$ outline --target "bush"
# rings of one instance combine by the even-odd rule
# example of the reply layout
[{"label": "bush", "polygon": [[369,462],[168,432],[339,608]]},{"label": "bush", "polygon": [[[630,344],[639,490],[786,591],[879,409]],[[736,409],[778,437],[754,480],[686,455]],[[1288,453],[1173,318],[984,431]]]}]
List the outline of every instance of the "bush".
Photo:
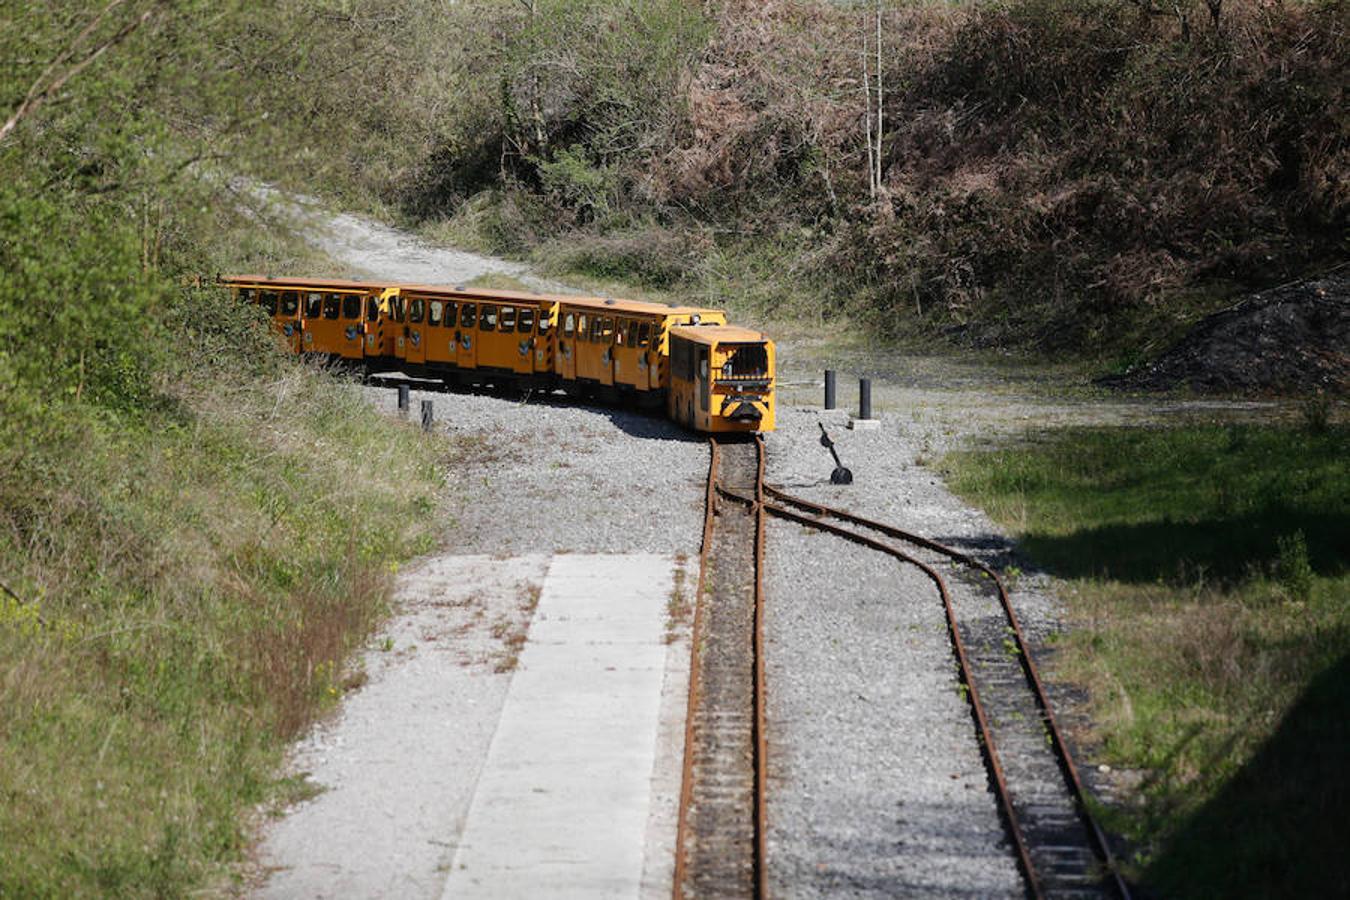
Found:
[{"label": "bush", "polygon": [[674,232],[654,226],[610,235],[574,234],[552,242],[540,248],[537,255],[549,269],[560,273],[577,272],[600,279],[633,281],[647,288],[666,289],[694,279],[711,246],[696,232]]},{"label": "bush", "polygon": [[1292,599],[1305,603],[1311,595],[1314,573],[1310,562],[1304,533],[1300,530],[1288,535],[1277,537],[1277,548],[1278,552],[1277,573],[1279,581]]}]

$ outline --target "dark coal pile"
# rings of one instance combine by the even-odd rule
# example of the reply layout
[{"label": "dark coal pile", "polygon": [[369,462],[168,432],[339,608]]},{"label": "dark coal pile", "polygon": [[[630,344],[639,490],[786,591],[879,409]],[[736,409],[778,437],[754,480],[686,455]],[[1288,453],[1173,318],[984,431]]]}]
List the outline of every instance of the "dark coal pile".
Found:
[{"label": "dark coal pile", "polygon": [[1160,391],[1186,387],[1201,393],[1250,394],[1305,394],[1319,391],[1342,395],[1350,393],[1350,272],[1343,268],[1334,274],[1265,291],[1200,321],[1183,339],[1152,362],[1136,368],[1123,375],[1101,379],[1099,383],[1125,390]]}]

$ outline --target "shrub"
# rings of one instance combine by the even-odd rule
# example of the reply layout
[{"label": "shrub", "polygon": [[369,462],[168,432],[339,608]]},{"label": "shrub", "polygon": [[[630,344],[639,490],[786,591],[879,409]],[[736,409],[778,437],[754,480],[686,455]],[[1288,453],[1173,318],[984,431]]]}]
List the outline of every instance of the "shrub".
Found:
[{"label": "shrub", "polygon": [[1304,533],[1300,530],[1277,538],[1277,574],[1279,581],[1292,599],[1305,603],[1311,595],[1313,575]]}]

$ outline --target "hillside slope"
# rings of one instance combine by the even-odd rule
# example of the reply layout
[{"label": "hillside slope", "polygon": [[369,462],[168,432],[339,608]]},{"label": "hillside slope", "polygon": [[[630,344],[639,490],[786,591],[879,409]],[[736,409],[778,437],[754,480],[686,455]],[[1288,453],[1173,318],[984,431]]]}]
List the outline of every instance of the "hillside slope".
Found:
[{"label": "hillside slope", "polygon": [[[1241,0],[1210,6],[1197,0],[1155,7],[1149,0],[1016,0],[1004,3],[843,5],[809,0],[691,4],[667,0],[620,6],[586,0],[460,6],[402,0],[385,16],[386,5],[360,1],[315,37],[303,64],[310,76],[332,76],[332,90],[293,104],[295,127],[324,123],[333,153],[303,152],[307,177],[318,163],[329,192],[347,200],[382,205],[498,252],[532,255],[553,267],[703,294],[710,300],[811,317],[847,315],[885,335],[942,335],[961,343],[1131,360],[1238,293],[1288,281],[1344,260],[1350,208],[1350,123],[1345,115],[1348,6],[1339,0],[1274,4]],[[373,63],[350,71],[352,53]]]}]

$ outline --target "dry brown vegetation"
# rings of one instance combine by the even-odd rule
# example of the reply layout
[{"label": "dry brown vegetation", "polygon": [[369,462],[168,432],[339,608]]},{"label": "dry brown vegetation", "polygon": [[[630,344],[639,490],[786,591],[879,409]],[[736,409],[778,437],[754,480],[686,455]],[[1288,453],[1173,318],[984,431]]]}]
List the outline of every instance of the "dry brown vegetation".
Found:
[{"label": "dry brown vegetation", "polygon": [[881,184],[870,181],[862,55],[876,53],[876,7],[795,0],[690,4],[654,1],[622,7],[582,0],[482,5],[431,9],[407,0],[401,21],[442,37],[409,39],[410,51],[360,88],[361,120],[385,142],[339,178],[424,221],[456,216],[458,238],[476,237],[494,250],[536,254],[552,266],[812,316],[847,314],[890,334],[940,331],[959,340],[1074,352],[1131,352],[1240,290],[1287,280],[1342,257],[1350,199],[1350,129],[1346,117],[1346,4],[1342,2],[1184,2],[1156,6],[1147,0],[1019,0],[1002,3],[881,3],[882,67],[866,84],[882,83]]}]

